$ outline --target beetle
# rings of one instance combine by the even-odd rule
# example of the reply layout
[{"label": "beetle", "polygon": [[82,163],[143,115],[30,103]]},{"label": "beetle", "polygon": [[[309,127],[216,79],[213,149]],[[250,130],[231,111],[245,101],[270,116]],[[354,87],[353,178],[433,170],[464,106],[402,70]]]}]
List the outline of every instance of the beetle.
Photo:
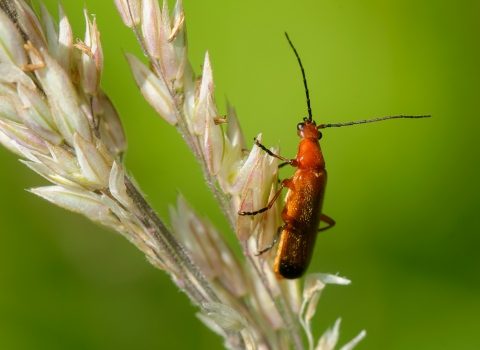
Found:
[{"label": "beetle", "polygon": [[[309,94],[304,69],[299,56],[288,35],[285,31],[286,37],[296,56],[301,68],[306,95],[308,115],[302,122],[297,125],[297,135],[301,138],[296,157],[292,159],[285,158],[272,152],[255,139],[255,145],[259,147],[269,155],[286,162],[280,165],[290,165],[297,168],[292,177],[283,180],[280,184],[279,188],[266,207],[252,212],[238,212],[239,215],[255,215],[264,212],[272,207],[284,188],[288,188],[281,216],[283,223],[278,229],[272,244],[257,253],[259,256],[272,248],[280,236],[280,241],[274,265],[274,270],[278,278],[296,279],[304,274],[310,262],[318,232],[326,230],[334,226],[335,221],[321,212],[325,193],[327,177],[324,160],[319,141],[322,137],[321,129],[332,127],[340,127],[399,118],[421,118],[430,117],[430,115],[422,115],[414,116],[400,115],[336,124],[322,124],[317,126],[312,116]],[[319,229],[321,220],[328,225]]]}]

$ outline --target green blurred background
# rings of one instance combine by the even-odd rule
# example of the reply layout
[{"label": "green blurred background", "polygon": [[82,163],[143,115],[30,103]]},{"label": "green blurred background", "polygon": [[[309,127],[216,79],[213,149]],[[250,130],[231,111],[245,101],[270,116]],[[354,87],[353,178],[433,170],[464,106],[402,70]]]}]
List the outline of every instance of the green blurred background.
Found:
[{"label": "green blurred background", "polygon": [[[342,321],[340,343],[344,343],[365,328],[368,336],[357,349],[480,349],[480,259],[479,186],[480,68],[480,3],[476,1],[354,1],[262,1],[184,0],[188,28],[190,59],[198,74],[206,49],[210,53],[216,86],[216,97],[221,113],[225,113],[225,97],[236,107],[247,140],[262,132],[265,145],[276,145],[280,140],[284,157],[294,157],[298,141],[295,125],[307,114],[299,66],[282,32],[288,31],[305,65],[315,120],[319,123],[343,122],[399,114],[432,114],[434,118],[421,120],[399,120],[324,131],[322,146],[330,175],[324,211],[337,221],[337,226],[319,237],[310,271],[337,273],[354,281],[349,287],[329,286],[323,294],[313,326],[317,337],[341,315]],[[0,349],[222,349],[221,339],[205,328],[193,315],[197,311],[170,281],[167,275],[154,269],[136,249],[120,236],[106,231],[78,215],[64,211],[23,190],[47,183],[17,161],[17,157],[1,148],[0,159]],[[76,37],[84,38],[83,5],[97,17],[105,56],[105,70],[102,86],[114,102],[124,122],[129,143],[126,164],[159,214],[168,221],[168,208],[180,191],[197,210],[211,219],[234,246],[238,244],[205,185],[200,168],[175,130],[157,117],[137,91],[121,50],[141,55],[132,32],[122,24],[111,1],[63,1]],[[44,2],[57,17],[55,0]],[[282,178],[291,175],[292,170],[282,170]]]}]

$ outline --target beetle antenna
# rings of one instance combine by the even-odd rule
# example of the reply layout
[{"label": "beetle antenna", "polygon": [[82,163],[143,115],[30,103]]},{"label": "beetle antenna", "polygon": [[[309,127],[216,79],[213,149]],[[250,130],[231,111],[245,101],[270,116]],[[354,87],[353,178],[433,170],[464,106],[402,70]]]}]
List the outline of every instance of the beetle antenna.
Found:
[{"label": "beetle antenna", "polygon": [[362,120],[351,122],[342,123],[330,124],[322,124],[317,127],[317,129],[321,129],[333,127],[339,127],[348,126],[352,125],[369,123],[373,122],[377,122],[391,119],[406,118],[427,118],[432,116],[430,115],[419,115],[415,116],[405,115],[399,115],[395,116],[388,116],[380,118],[376,118],[367,120]]},{"label": "beetle antenna", "polygon": [[305,75],[304,69],[301,62],[300,58],[287,33],[286,31],[285,33],[286,37],[295,54],[297,58],[302,72],[303,80],[305,88],[306,96],[308,111],[308,116],[309,114],[308,120],[311,121],[312,119],[312,114],[310,104],[309,92]]}]

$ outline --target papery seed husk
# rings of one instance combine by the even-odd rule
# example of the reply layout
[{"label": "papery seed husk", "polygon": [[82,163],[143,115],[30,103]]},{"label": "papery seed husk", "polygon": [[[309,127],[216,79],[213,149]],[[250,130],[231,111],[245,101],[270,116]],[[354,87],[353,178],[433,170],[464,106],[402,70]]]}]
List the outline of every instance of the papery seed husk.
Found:
[{"label": "papery seed husk", "polygon": [[300,311],[301,303],[301,299],[300,280],[298,279],[291,280],[283,279],[280,283],[284,294],[286,298],[290,308],[294,314],[298,314]]},{"label": "papery seed husk", "polygon": [[208,316],[201,313],[196,313],[197,318],[209,329],[215,333],[223,337],[225,334],[222,328],[217,324],[209,317]]},{"label": "papery seed husk", "polygon": [[173,44],[169,40],[171,33],[172,28],[169,14],[168,3],[166,0],[164,0],[161,12],[160,33],[159,37],[160,43],[161,62],[160,66],[164,72],[166,80],[169,82],[173,82],[175,80],[178,68]]},{"label": "papery seed husk", "polygon": [[24,72],[19,68],[12,64],[6,63],[0,63],[0,82],[9,83],[20,83],[29,88],[30,89],[36,89],[35,85],[30,77]]},{"label": "papery seed husk", "polygon": [[83,174],[87,180],[102,186],[103,187],[108,187],[110,174],[111,163],[108,162],[95,146],[95,145],[83,139],[77,132],[74,137],[74,146],[79,163]]},{"label": "papery seed husk", "polygon": [[[246,242],[254,232],[253,231],[253,220],[252,216],[248,215],[239,215],[237,219],[236,235],[240,242]],[[252,198],[252,189],[248,189],[242,193],[242,201],[239,207],[239,212],[250,212],[254,211],[253,203]]]},{"label": "papery seed husk", "polygon": [[326,330],[320,339],[315,349],[316,350],[333,350],[335,346],[338,341],[339,333],[339,328],[341,320],[341,318],[338,318],[335,323],[333,327]]},{"label": "papery seed husk", "polygon": [[125,25],[131,28],[137,26],[140,22],[140,0],[113,0],[121,17]]},{"label": "papery seed husk", "polygon": [[205,309],[213,311],[207,314],[210,318],[214,320],[216,324],[225,329],[228,329],[236,331],[240,331],[245,328],[243,321],[239,314],[235,310],[228,306],[220,303],[214,302],[204,302],[203,305]]},{"label": "papery seed husk", "polygon": [[0,11],[0,62],[8,63],[16,66],[20,68],[28,63],[24,48],[23,47],[23,40],[16,27],[7,15],[2,11]]},{"label": "papery seed husk", "polygon": [[20,84],[18,84],[18,94],[21,100],[22,104],[19,103],[15,103],[15,107],[18,115],[25,125],[27,126],[44,140],[57,145],[63,142],[63,138],[59,133],[56,127],[55,123],[48,106],[36,92],[25,88]]},{"label": "papery seed husk", "polygon": [[207,117],[208,109],[208,101],[209,95],[213,95],[214,86],[213,79],[213,75],[208,52],[207,50],[205,57],[203,68],[202,77],[198,98],[195,109],[193,122],[194,126],[194,132],[199,135],[202,135],[206,126],[205,121]]},{"label": "papery seed husk", "polygon": [[91,57],[87,54],[84,51],[81,56],[80,71],[82,78],[82,82],[85,93],[93,96],[97,94],[103,69],[103,53],[100,38],[100,34],[98,30],[95,17],[92,23],[89,19],[87,10],[84,8],[84,13],[86,25],[86,31],[84,39],[85,43],[93,57]]},{"label": "papery seed husk", "polygon": [[80,172],[80,168],[76,157],[64,149],[62,147],[47,143],[49,150],[51,155],[55,161],[61,164],[66,168],[68,172],[72,173],[76,172]]},{"label": "papery seed husk", "polygon": [[12,152],[23,158],[24,157],[25,157],[15,146],[15,145],[11,139],[4,133],[0,130],[0,144],[1,144],[6,148]]},{"label": "papery seed husk", "polygon": [[15,141],[11,140],[11,142],[16,149],[22,154],[22,158],[25,158],[37,163],[39,162],[38,155],[42,153],[40,153],[38,152],[25,147]]},{"label": "papery seed husk", "polygon": [[103,109],[103,114],[100,120],[99,132],[100,132],[103,141],[111,153],[118,156],[123,154],[127,148],[127,141],[122,123],[118,114],[114,106],[108,96],[100,90],[98,96]]},{"label": "papery seed husk", "polygon": [[55,57],[58,63],[66,73],[70,76],[71,72],[72,60],[73,40],[73,36],[72,29],[60,1],[58,5],[59,18],[58,45],[55,52]]},{"label": "papery seed husk", "polygon": [[21,119],[19,118],[11,98],[9,97],[4,96],[0,96],[0,117],[2,117],[11,121],[19,123],[22,123]]},{"label": "papery seed husk", "polygon": [[[76,92],[71,82],[69,77],[53,58],[44,51],[41,52],[46,67],[35,70],[36,75],[41,82],[44,90],[47,95],[49,103],[52,109],[52,113],[56,122],[58,128],[62,135],[71,146],[73,143],[73,135],[75,132],[80,134],[86,141],[92,141],[92,131],[89,123],[85,115],[79,106],[77,100]],[[40,59],[31,53],[32,64],[39,63]]]},{"label": "papery seed husk", "polygon": [[142,33],[145,43],[146,48],[151,57],[150,59],[158,60],[161,56],[160,41],[160,37],[161,15],[159,4],[157,0],[142,0],[141,13],[141,21]]},{"label": "papery seed husk", "polygon": [[1,131],[10,138],[27,148],[37,151],[44,154],[48,154],[48,149],[44,140],[42,139],[25,126],[21,124],[0,118],[0,131]]},{"label": "papery seed husk", "polygon": [[362,339],[366,337],[366,331],[364,330],[362,330],[357,336],[348,343],[341,347],[339,350],[352,350]]},{"label": "papery seed husk", "polygon": [[51,53],[57,51],[58,41],[58,37],[57,26],[44,4],[40,2],[39,4],[40,8],[41,20],[42,28],[45,34],[46,41],[48,45],[49,50]]},{"label": "papery seed husk", "polygon": [[217,175],[218,182],[220,187],[224,193],[228,194],[232,194],[232,184],[234,179],[238,172],[239,168],[238,166],[243,156],[242,152],[238,145],[233,147],[228,139],[224,135],[224,157],[219,171]]},{"label": "papery seed husk", "polygon": [[131,208],[133,206],[133,202],[131,198],[127,194],[125,183],[125,176],[124,171],[121,166],[114,162],[110,173],[109,182],[109,186],[111,194],[124,206],[127,208]]},{"label": "papery seed husk", "polygon": [[246,142],[237,117],[235,108],[231,106],[227,100],[227,121],[228,119],[227,128],[227,135],[233,146],[239,145],[242,150],[247,148]]},{"label": "papery seed husk", "polygon": [[44,187],[31,189],[30,191],[51,202],[68,210],[86,215],[87,217],[94,218],[110,215],[110,209],[101,202],[100,196],[85,190],[79,190],[67,189],[60,186],[50,186],[48,187]]},{"label": "papery seed husk", "polygon": [[318,292],[314,294],[313,295],[309,302],[305,313],[304,318],[308,324],[315,314],[317,305],[321,294],[320,290],[319,292]]},{"label": "papery seed husk", "polygon": [[259,315],[267,324],[271,330],[278,330],[283,327],[283,323],[282,318],[274,304],[270,296],[266,291],[262,281],[260,279],[257,274],[253,272],[253,267],[248,266],[249,272],[247,281],[249,281],[250,299],[253,307]]},{"label": "papery seed husk", "polygon": [[187,121],[187,124],[189,128],[189,132],[193,134],[193,123],[195,116],[195,98],[198,82],[197,78],[189,61],[187,60],[183,77],[183,107]]},{"label": "papery seed husk", "polygon": [[88,189],[75,182],[66,179],[56,174],[48,168],[45,164],[26,161],[21,161],[21,162],[40,175],[49,181],[57,185],[64,187],[83,190]]},{"label": "papery seed husk", "polygon": [[6,96],[11,97],[11,95],[15,95],[16,94],[16,90],[15,86],[9,83],[4,83],[0,82],[0,96]]},{"label": "papery seed husk", "polygon": [[[278,208],[277,201],[280,199],[277,199],[271,208],[264,213],[264,217],[260,224],[260,229],[257,236],[258,246],[258,250],[263,250],[272,243],[274,239],[278,229],[280,225],[279,218]],[[275,249],[271,249],[258,257],[262,260],[267,259],[271,253]],[[272,184],[269,198],[273,198],[273,197],[277,191],[276,186]]]},{"label": "papery seed husk", "polygon": [[191,229],[192,237],[183,237],[187,240],[191,240],[196,242],[194,250],[203,263],[207,266],[205,273],[211,278],[217,277],[222,273],[223,267],[222,263],[221,252],[218,246],[217,241],[222,238],[215,237],[214,227],[206,220],[201,218],[188,204],[183,197],[179,195],[177,201],[178,219],[183,220]]},{"label": "papery seed husk", "polygon": [[177,121],[173,107],[173,103],[171,99],[170,94],[166,86],[142,63],[134,56],[127,53],[126,57],[129,63],[137,85],[145,98],[158,114],[171,125],[175,125]]},{"label": "papery seed husk", "polygon": [[225,286],[235,297],[239,298],[247,294],[247,284],[245,274],[240,261],[236,257],[222,235],[217,231],[213,225],[207,222],[208,230],[212,239],[215,243],[215,247],[220,251],[222,276],[220,278]]},{"label": "papery seed husk", "polygon": [[25,1],[21,0],[14,0],[16,5],[16,10],[18,18],[17,21],[22,28],[24,32],[28,35],[30,41],[32,41],[34,45],[37,49],[48,49],[48,45],[42,29],[42,27],[36,15],[32,9]]},{"label": "papery seed husk", "polygon": [[221,125],[216,125],[213,118],[218,115],[217,109],[211,95],[209,95],[207,99],[207,111],[205,123],[206,124],[204,136],[204,152],[207,165],[209,170],[212,175],[216,175],[220,169],[224,153],[224,137]]},{"label": "papery seed husk", "polygon": [[[256,165],[260,160],[261,156],[261,152],[260,148],[254,145],[242,167],[240,169],[232,184],[232,194],[241,194],[244,190],[245,185],[248,180],[251,176],[252,172]],[[261,133],[257,137],[257,141],[261,142]]]}]

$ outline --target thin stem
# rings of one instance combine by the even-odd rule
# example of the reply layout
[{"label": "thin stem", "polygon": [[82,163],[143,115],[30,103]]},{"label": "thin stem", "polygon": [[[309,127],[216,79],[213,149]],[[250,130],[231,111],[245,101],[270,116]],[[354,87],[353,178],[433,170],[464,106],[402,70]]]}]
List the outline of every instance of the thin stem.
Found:
[{"label": "thin stem", "polygon": [[[212,301],[220,303],[219,299],[213,291],[198,268],[192,261],[185,250],[173,236],[149,205],[128,177],[125,177],[125,184],[127,189],[127,193],[133,200],[136,210],[134,214],[151,234],[153,238],[163,252],[168,258],[169,262],[173,264],[176,271],[182,278],[182,282],[185,284],[183,289],[190,297],[203,311],[207,312],[202,303]],[[244,345],[241,333],[229,330],[225,330],[227,336],[226,338],[235,349],[241,349]]]},{"label": "thin stem", "polygon": [[280,299],[281,309],[283,309],[282,316],[283,314],[284,319],[287,318],[286,327],[295,348],[301,350],[299,349],[303,349],[303,345],[298,331],[298,327],[293,317],[291,310],[288,305],[283,294],[283,292],[279,298]]},{"label": "thin stem", "polygon": [[[177,94],[176,94],[168,83],[164,73],[158,61],[151,57],[147,49],[142,37],[138,31],[138,27],[134,27],[134,33],[144,53],[151,63],[156,72],[166,87],[173,102],[174,110],[178,123],[179,131],[201,165],[205,177],[209,187],[220,206],[232,229],[235,231],[235,220],[230,212],[228,200],[225,194],[221,193],[215,186],[216,182],[216,178],[210,173],[201,147],[198,141],[190,132],[187,125],[185,116],[179,103]],[[133,21],[133,17],[130,6],[130,3],[128,7]]]},{"label": "thin stem", "polygon": [[257,265],[253,260],[252,256],[248,253],[248,249],[245,244],[243,247],[244,254],[251,265],[252,265],[255,272],[262,282],[262,284],[273,303],[275,307],[281,316],[286,326],[287,332],[293,344],[295,349],[303,350],[303,346],[299,334],[295,330],[293,323],[294,322],[292,317],[289,313],[289,309],[283,301],[280,306],[278,300],[274,297],[270,288],[264,272],[259,269]]},{"label": "thin stem", "polygon": [[211,289],[198,269],[193,263],[184,249],[173,236],[129,179],[125,176],[125,184],[127,188],[127,192],[134,202],[136,211],[134,213],[137,217],[152,235],[152,237],[173,264],[185,284],[185,289],[196,303],[201,306],[203,302],[208,302],[212,301],[219,302],[219,299]]}]

